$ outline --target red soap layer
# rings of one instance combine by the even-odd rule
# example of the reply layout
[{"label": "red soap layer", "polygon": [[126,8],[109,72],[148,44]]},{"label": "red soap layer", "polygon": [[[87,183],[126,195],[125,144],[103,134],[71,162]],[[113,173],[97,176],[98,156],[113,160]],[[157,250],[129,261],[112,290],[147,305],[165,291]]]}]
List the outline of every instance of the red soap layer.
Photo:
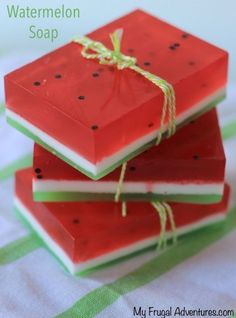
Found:
[{"label": "red soap layer", "polygon": [[[149,81],[129,69],[120,71],[112,67],[99,65],[97,61],[84,59],[81,55],[81,45],[72,42],[9,74],[5,78],[6,102],[8,108],[88,160],[94,164],[115,153],[137,139],[159,129],[163,100],[163,92]],[[144,12],[137,10],[89,34],[91,38],[102,42],[111,49],[109,34],[118,28],[124,28],[124,38],[122,44],[122,52],[136,57],[140,66],[149,71],[165,79],[173,85],[176,93],[177,103],[177,116],[190,109],[195,104],[225,86],[227,74],[227,56],[226,52]],[[98,126],[96,130],[91,129],[94,125]],[[39,82],[40,86],[35,86],[34,82]],[[77,98],[82,95],[84,99]]]},{"label": "red soap layer", "polygon": [[[135,158],[129,161],[127,171],[125,175],[125,181],[148,182],[172,182],[183,183],[192,181],[209,183],[212,182],[224,182],[225,159],[220,130],[217,117],[216,110],[212,110],[180,130],[171,138],[165,140],[158,146],[152,148]],[[89,181],[90,179],[35,143],[34,152],[34,177],[35,179],[40,175],[41,180],[64,180]],[[115,181],[119,180],[120,172],[120,167],[106,176],[99,180],[99,182],[106,181]]]},{"label": "red soap layer", "polygon": [[[16,196],[30,211],[33,217],[39,222],[52,238],[66,253],[74,262],[79,263],[108,253],[127,246],[133,243],[158,234],[160,230],[160,226],[159,219],[155,210],[149,203],[128,203],[128,214],[126,218],[121,216],[121,209],[120,205],[112,202],[99,202],[93,203],[89,202],[75,203],[35,203],[32,198],[31,177],[32,173],[31,169],[25,169],[17,172],[16,177]],[[226,186],[224,196],[221,203],[209,205],[203,205],[172,203],[171,205],[173,210],[176,224],[178,228],[217,214],[226,211],[229,197],[229,187]],[[168,229],[170,228],[168,223]]]}]

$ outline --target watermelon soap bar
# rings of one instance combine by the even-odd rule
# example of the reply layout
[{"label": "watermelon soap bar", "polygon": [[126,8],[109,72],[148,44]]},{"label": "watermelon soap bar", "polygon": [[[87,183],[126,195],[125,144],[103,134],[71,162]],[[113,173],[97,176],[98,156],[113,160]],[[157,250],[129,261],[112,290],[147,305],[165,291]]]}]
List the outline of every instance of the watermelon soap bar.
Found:
[{"label": "watermelon soap bar", "polygon": [[[128,201],[154,201],[159,200],[198,203],[208,203],[219,202],[223,194],[224,186],[225,158],[216,111],[213,109],[181,129],[171,139],[166,139],[157,147],[153,147],[128,162],[120,199]],[[34,150],[34,167],[33,184],[34,200],[39,201],[98,201],[102,200],[113,201],[120,176],[120,167],[101,179],[96,181],[90,179],[35,143]]]},{"label": "watermelon soap bar", "polygon": [[[32,196],[32,172],[30,168],[16,172],[16,191],[15,206],[18,211],[45,242],[47,246],[65,266],[71,273],[82,272],[97,266],[133,253],[156,244],[160,233],[160,225],[157,213],[150,203],[136,202],[128,203],[128,214],[126,218],[121,216],[119,203],[107,202],[46,203],[38,202],[34,202]],[[229,193],[229,188],[226,186],[224,198],[220,203],[209,205],[198,205],[190,204],[172,203],[172,207],[178,234],[182,234],[193,230],[214,222],[224,219],[227,209]],[[170,230],[169,223],[167,229],[167,234]]]},{"label": "watermelon soap bar", "polygon": [[[16,70],[5,76],[5,88],[8,122],[65,161],[91,178],[96,180],[106,175],[120,165],[155,144],[160,126],[164,99],[162,91],[148,80],[129,68],[118,70],[116,66],[100,65],[97,60],[88,60],[81,55],[82,46],[73,41]],[[224,98],[227,78],[227,61],[228,57],[226,52],[204,41],[142,11],[137,10],[96,30],[88,35],[91,39],[102,42],[107,48],[112,49],[109,34],[121,27],[124,31],[121,47],[123,54],[135,57],[140,67],[164,79],[174,87],[176,98],[176,123],[177,127],[210,109]]]}]

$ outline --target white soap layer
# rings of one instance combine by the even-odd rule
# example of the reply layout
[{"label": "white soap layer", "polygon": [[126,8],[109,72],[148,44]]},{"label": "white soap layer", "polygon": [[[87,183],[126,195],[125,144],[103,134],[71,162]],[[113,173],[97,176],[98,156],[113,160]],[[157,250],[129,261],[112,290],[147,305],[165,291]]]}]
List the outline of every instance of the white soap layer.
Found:
[{"label": "white soap layer", "polygon": [[[14,203],[14,204],[17,209],[35,230],[45,243],[50,249],[61,261],[72,274],[78,273],[100,265],[119,258],[124,256],[135,252],[156,244],[158,239],[158,235],[150,237],[132,244],[128,246],[92,259],[84,262],[78,263],[74,263],[59,245],[52,239],[39,222],[35,219],[27,208],[20,199],[16,197]],[[213,216],[209,216],[205,218],[188,225],[181,227],[177,229],[177,234],[181,235],[199,228],[224,219],[226,214],[222,213],[218,213]],[[171,232],[167,232],[167,236],[171,236]]]},{"label": "white soap layer", "polygon": [[[122,188],[122,193],[144,193],[151,192],[157,194],[169,195],[170,194],[197,194],[217,194],[222,195],[224,187],[224,182],[220,183],[182,183],[169,183],[153,182],[152,184],[143,182],[132,182],[124,181]],[[111,181],[99,181],[101,180],[94,181],[90,180],[86,181],[59,180],[43,180],[33,179],[33,192],[64,192],[97,193],[115,193],[117,188],[117,182]]]},{"label": "white soap layer", "polygon": [[[20,116],[16,113],[9,109],[6,109],[6,116],[23,126],[35,135],[39,137],[44,143],[48,145],[56,151],[87,171],[94,175],[97,175],[102,172],[107,168],[118,162],[129,154],[140,148],[152,140],[157,136],[157,132],[155,130],[148,134],[138,139],[131,143],[112,155],[103,159],[95,164],[89,161],[82,156],[78,153],[69,148],[57,140],[35,126]],[[209,104],[225,94],[225,86],[216,91],[211,95],[204,99],[200,102],[194,105],[188,110],[184,112],[177,118],[176,123],[178,125],[202,110]]]}]

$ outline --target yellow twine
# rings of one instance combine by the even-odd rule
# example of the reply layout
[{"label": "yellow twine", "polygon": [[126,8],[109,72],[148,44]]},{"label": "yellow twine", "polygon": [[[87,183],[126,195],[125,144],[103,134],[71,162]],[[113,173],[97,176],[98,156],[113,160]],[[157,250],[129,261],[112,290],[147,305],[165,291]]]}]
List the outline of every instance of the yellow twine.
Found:
[{"label": "yellow twine", "polygon": [[164,202],[162,202],[162,204],[165,208],[165,212],[166,211],[170,222],[172,234],[172,238],[174,245],[177,241],[177,237],[176,228],[173,212],[173,211],[171,207],[168,203]]},{"label": "yellow twine", "polygon": [[167,242],[166,232],[167,218],[168,216],[171,226],[171,227],[173,242],[175,243],[177,242],[177,238],[176,229],[174,218],[172,209],[169,204],[168,204],[165,202],[151,202],[152,205],[155,209],[159,216],[160,220],[161,227],[160,232],[157,248],[158,250],[166,248]]},{"label": "yellow twine", "polygon": [[161,204],[160,202],[151,202],[151,203],[155,209],[158,214],[160,219],[160,223],[161,227],[159,237],[157,248],[157,249],[161,249],[166,247],[166,231],[167,217],[165,209]]},{"label": "yellow twine", "polygon": [[115,197],[115,202],[118,202],[120,197],[122,188],[125,175],[126,168],[127,166],[127,162],[123,163],[122,166],[120,176],[117,187]]},{"label": "yellow twine", "polygon": [[[160,128],[157,133],[157,137],[156,144],[159,144],[165,130],[165,124],[167,113],[168,113],[167,133],[167,137],[172,136],[176,130],[176,107],[175,92],[171,84],[165,80],[137,66],[137,59],[134,57],[128,56],[121,53],[121,42],[123,33],[123,29],[118,29],[109,35],[113,46],[113,50],[110,50],[100,42],[91,40],[91,39],[85,36],[81,37],[76,37],[73,41],[82,45],[83,47],[81,53],[84,58],[89,59],[98,59],[100,64],[109,65],[116,65],[118,70],[122,70],[126,68],[129,68],[140,74],[155,85],[161,89],[164,95],[164,99],[160,123]],[[122,167],[120,177],[117,187],[115,197],[115,202],[119,201],[127,163],[123,163]],[[161,215],[162,223],[162,227],[164,227],[164,220],[165,220],[163,212],[167,208],[155,203],[154,205]],[[122,215],[125,216],[127,212],[126,209],[126,205],[123,201],[122,206]],[[88,53],[89,50],[95,53]],[[170,218],[171,214],[169,214]]]},{"label": "yellow twine", "polygon": [[[127,164],[127,162],[126,162],[122,164],[120,176],[116,190],[115,197],[115,202],[118,202],[120,197],[123,185],[123,183],[125,175]],[[122,203],[122,216],[125,217],[127,216],[127,208],[126,203],[124,200]]]},{"label": "yellow twine", "polygon": [[122,217],[126,217],[127,215],[127,205],[125,201],[123,201],[122,204]]}]

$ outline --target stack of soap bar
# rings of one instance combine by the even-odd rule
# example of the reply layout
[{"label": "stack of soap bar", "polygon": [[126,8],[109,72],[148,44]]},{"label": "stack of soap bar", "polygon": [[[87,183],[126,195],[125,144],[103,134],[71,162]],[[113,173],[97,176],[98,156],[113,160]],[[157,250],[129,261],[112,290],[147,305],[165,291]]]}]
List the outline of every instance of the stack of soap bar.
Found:
[{"label": "stack of soap bar", "polygon": [[[128,216],[124,219],[120,213],[120,204],[111,202],[86,202],[50,203],[34,202],[32,196],[32,173],[31,169],[26,169],[16,173],[16,191],[15,206],[17,210],[27,221],[43,240],[48,247],[66,267],[72,273],[81,272],[133,253],[156,244],[160,233],[160,225],[157,213],[149,203],[139,202],[134,202],[128,203]],[[223,198],[220,203],[209,205],[202,205],[173,203],[171,204],[176,224],[178,235],[194,230],[225,218],[228,204],[229,192],[228,186],[226,185]],[[167,235],[171,227],[168,223],[167,230]]]},{"label": "stack of soap bar", "polygon": [[[188,125],[179,130],[172,138],[164,140],[160,145],[152,148],[128,162],[127,169],[124,180],[120,199],[128,201],[144,201],[163,200],[179,202],[204,203],[209,203],[218,202],[222,199],[224,184],[225,158],[217,116],[215,108],[201,117],[193,121]],[[33,184],[34,200],[39,201],[100,201],[98,200],[114,201],[114,198],[120,174],[120,168],[99,180],[95,181],[90,179],[83,174],[35,143],[34,154],[34,171]]]},{"label": "stack of soap bar", "polygon": [[[9,123],[74,167],[93,179],[98,179],[106,175],[124,162],[142,152],[153,145],[156,141],[157,133],[160,128],[160,122],[163,105],[163,95],[162,91],[146,79],[130,69],[119,70],[114,66],[101,65],[95,60],[88,60],[81,56],[82,45],[72,42],[7,75],[5,81],[7,116]],[[176,123],[178,127],[198,116],[215,105],[224,97],[227,77],[227,56],[226,52],[144,12],[137,10],[87,35],[92,39],[100,41],[112,50],[109,34],[120,28],[124,28],[124,35],[121,49],[124,54],[136,57],[140,67],[164,79],[173,85],[176,95]]]},{"label": "stack of soap bar", "polygon": [[[228,56],[226,52],[144,12],[137,10],[89,34],[89,38],[103,43],[108,49],[113,50],[109,35],[118,29],[124,29],[121,52],[137,59],[137,66],[164,80],[174,88],[176,103],[170,103],[174,107],[165,109],[165,96],[162,90],[151,81],[129,68],[120,69],[119,65],[101,65],[97,59],[86,59],[82,54],[84,49],[78,42],[74,41],[6,75],[5,86],[8,122],[35,141],[34,158],[34,167],[20,171],[16,175],[16,190],[15,207],[71,273],[81,272],[134,253],[163,241],[165,213],[168,219],[166,231],[168,237],[173,236],[174,222],[179,235],[223,219],[226,215],[230,188],[224,184],[225,159],[215,107],[225,96]],[[177,133],[169,139],[165,139],[170,124],[176,125]],[[129,161],[123,177],[122,163]],[[128,203],[114,202],[115,195],[120,193],[119,200]],[[159,134],[163,137],[160,145],[156,146]],[[118,58],[117,50],[110,56]]]}]

